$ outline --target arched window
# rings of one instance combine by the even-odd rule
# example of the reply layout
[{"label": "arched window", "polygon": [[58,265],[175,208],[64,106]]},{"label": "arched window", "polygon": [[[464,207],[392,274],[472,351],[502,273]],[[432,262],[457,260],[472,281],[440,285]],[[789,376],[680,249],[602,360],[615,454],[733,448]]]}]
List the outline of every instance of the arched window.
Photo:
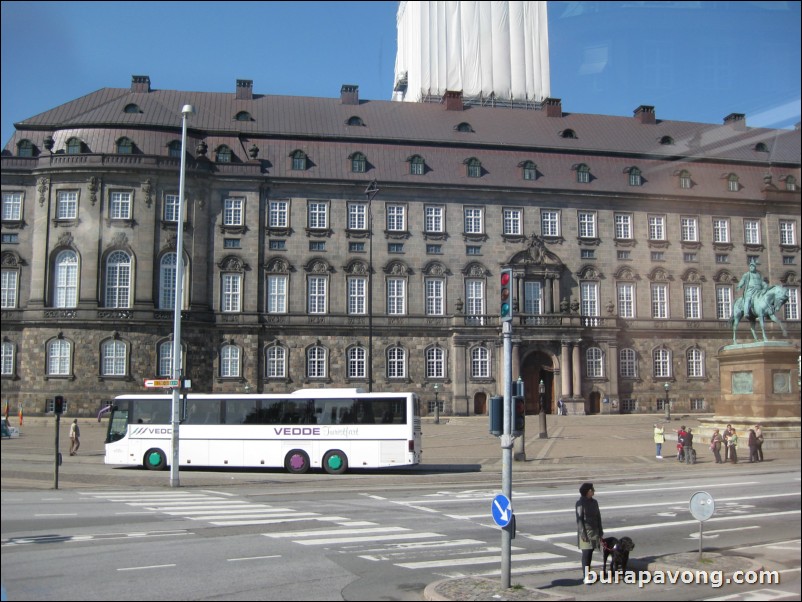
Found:
[{"label": "arched window", "polygon": [[[171,311],[174,310],[175,296],[176,260],[176,254],[173,252],[163,254],[160,262],[159,277],[159,309]],[[182,288],[183,290],[182,308],[186,310],[188,295],[187,287],[188,273],[187,264],[185,260],[183,269],[184,280]]]},{"label": "arched window", "polygon": [[671,368],[671,352],[667,349],[663,347],[653,350],[653,369],[654,377],[663,379],[672,377]]},{"label": "arched window", "polygon": [[419,155],[415,155],[410,158],[409,162],[410,166],[410,175],[424,175],[425,169],[425,162],[423,158]]},{"label": "arched window", "polygon": [[471,378],[478,379],[485,379],[490,378],[490,353],[486,346],[476,346],[471,351]]},{"label": "arched window", "polygon": [[560,134],[562,138],[569,139],[574,139],[578,138],[574,130],[570,129],[565,129],[567,130],[563,130]]},{"label": "arched window", "polygon": [[679,184],[681,189],[690,189],[692,185],[691,174],[686,170],[682,170],[679,175]]},{"label": "arched window", "polygon": [[351,162],[351,171],[354,173],[365,173],[366,171],[367,163],[366,156],[359,152],[357,152],[350,156]]},{"label": "arched window", "polygon": [[660,144],[663,145],[672,145],[674,144],[674,140],[671,136],[665,135],[667,136],[663,136],[660,140]]},{"label": "arched window", "polygon": [[532,181],[536,180],[537,176],[537,167],[535,163],[531,161],[525,161],[522,165],[522,171],[523,179],[527,181]]},{"label": "arched window", "polygon": [[312,379],[319,379],[327,377],[327,356],[326,349],[321,346],[312,346],[307,351],[307,378]]},{"label": "arched window", "polygon": [[35,147],[30,140],[25,139],[19,142],[17,147],[18,151],[17,155],[20,157],[35,157]]},{"label": "arched window", "polygon": [[134,144],[130,139],[126,137],[122,137],[117,141],[116,146],[116,152],[119,154],[133,154],[134,148]]},{"label": "arched window", "polygon": [[158,345],[157,358],[157,376],[172,376],[173,372],[173,342],[168,340],[163,342]]},{"label": "arched window", "polygon": [[134,103],[129,103],[131,104],[127,104],[124,108],[124,113],[126,113],[130,114],[143,113],[138,105]]},{"label": "arched window", "polygon": [[216,152],[216,161],[219,163],[231,163],[233,159],[233,153],[229,147],[225,145],[221,145]]},{"label": "arched window", "polygon": [[235,119],[235,120],[240,121],[253,121],[252,117],[250,113],[246,111],[241,111],[236,114]]},{"label": "arched window", "polygon": [[637,378],[638,373],[637,356],[635,350],[630,348],[624,348],[619,351],[619,373],[622,378]]},{"label": "arched window", "polygon": [[401,346],[388,348],[387,355],[387,378],[406,378],[406,352]]},{"label": "arched window", "polygon": [[366,378],[366,363],[367,353],[365,348],[360,346],[358,346],[349,348],[347,356],[347,377],[350,379],[362,379]]},{"label": "arched window", "polygon": [[57,255],[55,263],[54,284],[54,306],[58,308],[73,308],[77,306],[78,284],[78,258],[76,253],[71,250],[66,250],[61,252]]},{"label": "arched window", "polygon": [[173,140],[167,145],[168,149],[168,156],[172,158],[176,158],[181,159],[181,142],[177,140]]},{"label": "arched window", "polygon": [[347,125],[352,126],[364,126],[364,122],[360,117],[356,116],[351,116],[347,121]]},{"label": "arched window", "polygon": [[588,378],[601,378],[604,376],[603,365],[603,354],[601,349],[597,347],[589,347],[586,352],[586,374]]},{"label": "arched window", "polygon": [[590,183],[590,168],[585,164],[581,164],[576,168],[577,176],[577,183]]},{"label": "arched window", "polygon": [[686,358],[687,372],[688,378],[702,378],[705,376],[704,369],[704,358],[702,350],[696,348],[692,348],[687,351]]},{"label": "arched window", "polygon": [[467,176],[473,178],[477,178],[481,177],[482,173],[482,165],[480,161],[476,158],[471,158],[466,161],[467,171]]},{"label": "arched window", "polygon": [[240,358],[241,354],[240,349],[238,346],[231,344],[227,344],[222,346],[220,353],[220,378],[236,378],[240,376]]},{"label": "arched window", "polygon": [[307,169],[307,157],[306,153],[300,150],[296,150],[291,154],[292,160],[292,170],[300,171]]},{"label": "arched window", "polygon": [[79,154],[83,152],[83,144],[81,140],[77,138],[73,137],[68,140],[66,146],[66,151],[68,155]]},{"label": "arched window", "polygon": [[458,124],[455,128],[456,132],[466,133],[470,133],[474,132],[474,130],[470,124],[466,122],[463,122]]},{"label": "arched window", "polygon": [[442,348],[435,346],[427,349],[425,353],[426,363],[426,379],[442,379],[445,375],[445,354]]},{"label": "arched window", "polygon": [[286,378],[286,350],[284,347],[277,345],[269,346],[266,351],[265,374],[266,378]]},{"label": "arched window", "polygon": [[119,340],[113,339],[104,342],[101,348],[101,372],[102,376],[125,376],[127,372],[127,348],[125,343]]},{"label": "arched window", "polygon": [[15,374],[15,347],[14,343],[8,341],[4,341],[1,346],[2,350],[2,356],[0,359],[0,373],[4,376],[11,376]]},{"label": "arched window", "polygon": [[768,147],[765,143],[761,142],[760,142],[755,145],[755,151],[758,152],[762,152],[766,153],[770,151]]},{"label": "arched window", "polygon": [[733,192],[737,192],[740,190],[739,177],[735,174],[730,174],[727,179],[728,183],[728,191]]},{"label": "arched window", "polygon": [[108,257],[106,264],[105,308],[126,308],[130,307],[130,297],[132,272],[131,267],[132,263],[131,258],[126,252],[119,250],[111,253]]},{"label": "arched window", "polygon": [[637,167],[633,167],[629,169],[629,186],[642,186],[642,173]]},{"label": "arched window", "polygon": [[50,341],[47,346],[47,374],[50,376],[69,376],[71,371],[71,343],[64,339],[58,338]]},{"label": "arched window", "polygon": [[790,175],[785,178],[785,187],[786,191],[797,191],[797,182],[795,177]]}]

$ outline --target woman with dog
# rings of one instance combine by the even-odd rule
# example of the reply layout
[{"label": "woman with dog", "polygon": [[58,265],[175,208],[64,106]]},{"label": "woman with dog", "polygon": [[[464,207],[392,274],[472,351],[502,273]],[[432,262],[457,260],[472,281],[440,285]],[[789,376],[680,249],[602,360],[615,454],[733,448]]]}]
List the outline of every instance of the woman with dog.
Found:
[{"label": "woman with dog", "polygon": [[578,539],[577,544],[582,553],[582,562],[583,580],[590,569],[594,549],[601,549],[601,540],[603,536],[603,530],[600,510],[597,502],[593,497],[596,492],[592,483],[586,482],[579,489],[580,497],[575,506],[576,512]]}]

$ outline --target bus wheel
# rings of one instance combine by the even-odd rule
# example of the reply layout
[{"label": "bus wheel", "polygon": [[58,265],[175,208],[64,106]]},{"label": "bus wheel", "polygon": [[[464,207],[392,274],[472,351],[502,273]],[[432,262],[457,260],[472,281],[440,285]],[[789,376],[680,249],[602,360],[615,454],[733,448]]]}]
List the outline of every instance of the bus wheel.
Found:
[{"label": "bus wheel", "polygon": [[348,463],[346,455],[340,450],[330,450],[323,456],[323,467],[326,472],[330,474],[342,474],[348,469]]},{"label": "bus wheel", "polygon": [[167,465],[166,456],[162,450],[153,448],[147,451],[144,456],[144,465],[147,469],[156,471],[159,470],[163,470]]},{"label": "bus wheel", "polygon": [[287,471],[294,474],[302,474],[307,472],[309,468],[310,462],[308,454],[304,451],[299,449],[294,449],[287,453],[285,457],[284,466]]}]

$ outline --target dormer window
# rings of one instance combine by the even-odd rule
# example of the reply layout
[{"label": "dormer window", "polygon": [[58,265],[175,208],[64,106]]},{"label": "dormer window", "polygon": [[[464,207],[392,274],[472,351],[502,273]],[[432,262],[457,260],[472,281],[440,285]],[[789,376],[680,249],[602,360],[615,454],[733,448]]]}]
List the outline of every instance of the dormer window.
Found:
[{"label": "dormer window", "polygon": [[230,148],[226,145],[222,145],[216,149],[216,161],[219,163],[231,163],[233,159],[233,154]]},{"label": "dormer window", "polygon": [[363,121],[360,117],[356,116],[352,116],[346,122],[348,126],[363,126],[365,125]]},{"label": "dormer window", "polygon": [[767,145],[762,142],[760,142],[755,145],[754,150],[757,152],[761,152],[768,153],[769,149]]},{"label": "dormer window", "polygon": [[637,167],[633,167],[628,170],[629,176],[629,186],[642,186],[642,173]]},{"label": "dormer window", "polygon": [[692,187],[691,174],[686,170],[682,170],[679,174],[679,185],[681,189],[689,189]]},{"label": "dormer window", "polygon": [[528,181],[532,181],[536,180],[537,176],[537,167],[535,163],[531,161],[525,161],[519,165],[522,169],[522,175],[524,180]]},{"label": "dormer window", "polygon": [[565,129],[567,130],[563,130],[560,134],[561,137],[567,139],[574,139],[578,138],[574,130],[570,129]]},{"label": "dormer window", "polygon": [[471,178],[477,178],[481,177],[482,173],[482,165],[480,161],[476,158],[471,158],[467,160],[466,159],[465,163],[467,167],[467,176]]},{"label": "dormer window", "polygon": [[30,140],[25,139],[19,142],[17,148],[18,149],[17,156],[22,157],[35,157],[35,147]]},{"label": "dormer window", "polygon": [[239,111],[235,116],[235,120],[238,121],[253,121],[252,117],[250,113],[246,111]]},{"label": "dormer window", "polygon": [[786,191],[797,191],[797,183],[795,177],[790,175],[785,178],[785,187]]},{"label": "dormer window", "polygon": [[133,143],[130,139],[126,137],[122,137],[117,141],[116,145],[117,149],[116,150],[117,154],[133,154],[134,147]]},{"label": "dormer window", "polygon": [[138,105],[134,103],[130,103],[124,107],[124,113],[131,114],[138,114],[143,112]]},{"label": "dormer window", "polygon": [[672,137],[665,135],[667,136],[663,136],[660,140],[660,144],[663,145],[673,145],[674,141]]},{"label": "dormer window", "polygon": [[181,141],[175,140],[170,142],[167,146],[168,150],[168,156],[172,158],[181,158]]},{"label": "dormer window", "polygon": [[419,155],[414,155],[408,159],[410,167],[410,175],[424,175],[425,169],[425,162],[423,158]]},{"label": "dormer window", "polygon": [[77,138],[70,138],[66,144],[66,151],[68,155],[77,154],[81,154],[83,151],[83,144],[81,140]]},{"label": "dormer window", "polygon": [[297,150],[290,154],[292,161],[292,165],[291,169],[295,171],[302,171],[307,169],[307,157],[306,153],[301,150]]},{"label": "dormer window", "polygon": [[351,162],[351,171],[354,173],[366,173],[367,163],[366,156],[360,152],[357,152],[352,154],[349,158]]},{"label": "dormer window", "polygon": [[728,191],[733,192],[737,192],[740,190],[739,177],[735,174],[729,174],[727,178],[728,184]]},{"label": "dormer window", "polygon": [[585,164],[581,164],[576,167],[577,179],[577,183],[590,183],[590,168]]},{"label": "dormer window", "polygon": [[456,132],[467,133],[473,133],[474,131],[470,124],[466,122],[462,122],[455,127]]}]

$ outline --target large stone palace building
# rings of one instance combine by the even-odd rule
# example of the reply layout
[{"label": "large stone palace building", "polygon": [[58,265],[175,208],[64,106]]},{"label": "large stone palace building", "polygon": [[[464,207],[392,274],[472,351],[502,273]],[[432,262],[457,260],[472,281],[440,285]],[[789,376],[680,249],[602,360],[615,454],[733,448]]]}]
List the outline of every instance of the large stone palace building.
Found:
[{"label": "large stone palace building", "polygon": [[[421,394],[424,414],[440,403],[444,414],[486,414],[489,397],[503,392],[503,350],[499,317],[499,273],[509,267],[514,273],[512,377],[524,381],[529,412],[540,411],[539,382],[545,383],[545,411],[553,412],[559,399],[575,412],[662,412],[667,398],[675,411],[713,411],[720,391],[717,353],[732,340],[730,320],[740,278],[754,258],[764,279],[787,286],[790,298],[780,316],[795,341],[800,338],[800,131],[751,128],[743,114],[729,114],[719,125],[662,120],[652,106],[638,106],[631,118],[567,113],[557,98],[514,106],[471,102],[451,90],[434,102],[410,103],[360,100],[357,86],[344,85],[337,99],[257,95],[250,80],[238,80],[231,94],[153,89],[148,76],[134,76],[129,88],[105,88],[20,122],[2,153],[2,399],[30,414],[51,411],[53,395],[64,394],[70,415],[92,414],[117,394],[144,390],[144,380],[171,376],[177,228],[183,228],[184,289],[182,319],[183,372],[195,391],[279,392],[306,387],[360,387],[377,391],[412,390]],[[183,105],[197,110],[188,122],[185,212],[177,214]],[[752,337],[743,323],[738,338]]]}]

